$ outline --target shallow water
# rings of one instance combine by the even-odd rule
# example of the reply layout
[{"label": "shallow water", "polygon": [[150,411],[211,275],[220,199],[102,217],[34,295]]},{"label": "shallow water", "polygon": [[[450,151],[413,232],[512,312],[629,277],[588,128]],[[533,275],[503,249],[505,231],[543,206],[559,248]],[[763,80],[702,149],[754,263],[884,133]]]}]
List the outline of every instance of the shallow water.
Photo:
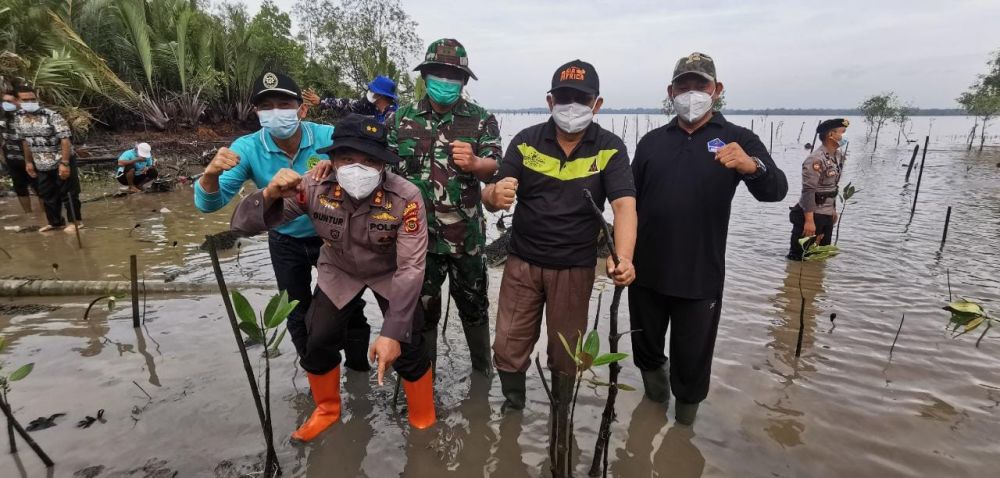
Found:
[{"label": "shallow water", "polygon": [[[918,171],[907,186],[902,179],[913,145],[896,147],[894,127],[883,133],[878,154],[863,152],[863,125],[855,121],[845,177],[860,189],[844,216],[840,255],[824,264],[787,263],[788,207],[796,201],[803,155],[797,130],[814,127],[817,118],[754,118],[756,131],[775,121],[775,159],[789,177],[790,195],[780,204],[757,204],[742,187],[735,196],[729,241],[727,282],[710,394],[693,429],[677,425],[637,391],[619,394],[610,455],[612,476],[992,476],[1000,463],[994,439],[1000,431],[1000,333],[993,332],[975,349],[975,333],[955,339],[945,332],[948,270],[953,295],[982,301],[988,309],[1000,310],[1000,260],[994,250],[1000,227],[1000,150],[968,154],[961,143],[972,122],[964,118],[917,118],[910,137],[932,133],[916,214],[907,226]],[[57,463],[53,476],[230,476],[249,469],[264,446],[232,333],[217,296],[148,296],[144,327],[132,330],[127,298],[112,312],[96,309],[87,323],[81,319],[90,297],[0,300],[0,330],[12,343],[0,358],[12,366],[35,361],[35,372],[14,386],[9,397],[21,422],[63,411],[55,426],[32,434]],[[547,476],[548,405],[535,370],[529,372],[529,406],[523,413],[502,415],[499,382],[471,374],[464,340],[453,310],[440,349],[436,385],[439,424],[427,431],[411,431],[406,423],[404,396],[393,410],[391,381],[380,388],[368,374],[345,371],[343,420],[310,446],[291,445],[287,437],[312,409],[305,377],[295,366],[290,342],[272,365],[272,399],[278,451],[286,476]],[[197,248],[206,234],[226,229],[231,208],[208,216],[194,211],[188,188],[173,193],[139,195],[84,204],[83,250],[72,235],[0,232],[0,245],[14,257],[0,256],[0,276],[117,280],[128,274],[128,254],[138,254],[145,278],[197,282],[213,281],[207,255]],[[243,239],[238,249],[222,254],[228,281],[260,285],[246,292],[251,302],[262,307],[274,285],[265,241]],[[578,477],[587,474],[604,396],[582,388],[577,413]],[[22,442],[19,456],[0,454],[2,476],[45,476],[45,470]],[[19,217],[14,199],[0,199],[0,219],[5,227],[37,225],[41,217]],[[798,326],[800,272],[807,306],[802,358],[793,357]],[[504,116],[505,139],[542,116]],[[938,252],[946,207],[953,207],[948,243]],[[75,422],[104,408],[104,421],[80,430]],[[620,380],[639,387],[641,379],[628,361]],[[50,303],[60,309],[30,313],[15,306]],[[907,317],[890,363],[889,348],[903,313]],[[633,150],[635,117],[629,116],[626,139]],[[496,297],[501,269],[492,269],[491,297]],[[639,118],[640,133],[664,120]],[[114,187],[99,183],[86,190],[92,196]],[[606,287],[602,313],[606,316],[612,287]],[[749,127],[751,117],[730,118]],[[371,300],[368,317],[380,317]],[[622,304],[621,323],[627,321],[627,304]],[[257,347],[250,358],[262,366]]]}]

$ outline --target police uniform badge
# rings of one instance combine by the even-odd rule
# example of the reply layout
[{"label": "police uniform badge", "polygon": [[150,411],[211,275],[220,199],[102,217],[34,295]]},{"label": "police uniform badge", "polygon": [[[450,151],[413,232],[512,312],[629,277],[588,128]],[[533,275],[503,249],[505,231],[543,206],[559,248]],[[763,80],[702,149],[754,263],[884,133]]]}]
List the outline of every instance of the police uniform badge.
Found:
[{"label": "police uniform badge", "polygon": [[275,88],[278,84],[278,79],[276,75],[272,72],[268,72],[262,77],[262,82],[265,87],[269,89]]},{"label": "police uniform badge", "polygon": [[403,229],[405,233],[412,234],[419,231],[419,204],[416,202],[409,202],[405,207],[403,217]]}]

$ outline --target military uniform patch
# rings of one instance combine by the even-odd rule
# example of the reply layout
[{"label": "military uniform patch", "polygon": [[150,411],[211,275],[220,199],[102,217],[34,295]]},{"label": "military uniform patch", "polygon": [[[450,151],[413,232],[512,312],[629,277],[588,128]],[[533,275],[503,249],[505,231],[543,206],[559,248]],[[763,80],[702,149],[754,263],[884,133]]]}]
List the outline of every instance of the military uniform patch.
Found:
[{"label": "military uniform patch", "polygon": [[373,220],[386,221],[394,221],[398,220],[398,218],[384,211],[369,217]]},{"label": "military uniform patch", "polygon": [[419,213],[420,215],[419,204],[416,202],[408,202],[404,210],[403,227],[404,232],[411,234],[419,231]]},{"label": "military uniform patch", "polygon": [[321,194],[318,198],[319,204],[322,206],[333,209],[340,207],[340,201],[333,200],[325,194]]},{"label": "military uniform patch", "polygon": [[821,163],[818,161],[817,161],[813,163],[812,168],[816,171],[820,171],[821,169]]}]

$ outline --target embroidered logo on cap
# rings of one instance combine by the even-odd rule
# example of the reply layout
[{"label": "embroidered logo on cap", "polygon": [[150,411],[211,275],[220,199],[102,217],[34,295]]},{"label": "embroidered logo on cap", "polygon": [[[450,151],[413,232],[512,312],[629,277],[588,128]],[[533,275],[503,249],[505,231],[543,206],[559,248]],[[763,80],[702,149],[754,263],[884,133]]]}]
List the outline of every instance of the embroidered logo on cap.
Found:
[{"label": "embroidered logo on cap", "polygon": [[274,73],[268,72],[263,77],[262,82],[265,87],[269,89],[274,88],[278,85],[278,78]]},{"label": "embroidered logo on cap", "polygon": [[581,81],[585,81],[586,70],[575,66],[573,66],[563,70],[560,74],[560,81],[572,80]]}]

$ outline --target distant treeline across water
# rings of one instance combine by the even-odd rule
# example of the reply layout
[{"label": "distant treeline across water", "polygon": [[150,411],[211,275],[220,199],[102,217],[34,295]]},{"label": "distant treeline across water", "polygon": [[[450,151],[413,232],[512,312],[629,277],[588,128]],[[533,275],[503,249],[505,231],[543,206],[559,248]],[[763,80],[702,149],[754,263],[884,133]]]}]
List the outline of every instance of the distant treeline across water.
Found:
[{"label": "distant treeline across water", "polygon": [[[778,108],[770,109],[739,109],[723,108],[722,112],[729,115],[763,115],[786,116],[863,116],[860,110],[855,108],[847,109],[823,109],[819,108],[811,109]],[[960,109],[931,108],[927,109],[914,108],[908,111],[909,116],[967,116],[966,112]],[[663,110],[659,108],[602,108],[601,113],[606,114],[662,114]],[[495,113],[534,114],[549,114],[549,110],[545,108],[538,107],[534,108],[510,109],[490,109]]]}]

